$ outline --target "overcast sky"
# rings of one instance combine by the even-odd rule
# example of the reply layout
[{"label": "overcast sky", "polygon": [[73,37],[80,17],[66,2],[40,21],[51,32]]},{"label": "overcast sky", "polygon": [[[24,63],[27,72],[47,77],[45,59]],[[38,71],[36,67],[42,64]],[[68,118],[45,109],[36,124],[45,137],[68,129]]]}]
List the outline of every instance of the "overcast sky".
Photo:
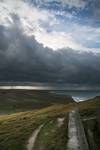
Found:
[{"label": "overcast sky", "polygon": [[100,0],[0,0],[0,82],[13,81],[29,81],[43,83],[48,83],[81,84],[100,84],[100,9]]}]

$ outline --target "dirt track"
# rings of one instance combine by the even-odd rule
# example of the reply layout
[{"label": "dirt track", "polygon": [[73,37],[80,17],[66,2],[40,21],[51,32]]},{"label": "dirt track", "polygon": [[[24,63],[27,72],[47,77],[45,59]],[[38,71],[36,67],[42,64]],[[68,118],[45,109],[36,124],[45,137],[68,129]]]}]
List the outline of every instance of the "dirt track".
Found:
[{"label": "dirt track", "polygon": [[43,124],[41,125],[35,130],[30,138],[29,138],[27,146],[27,150],[32,150],[34,147],[35,142],[38,135],[40,131],[43,126]]}]

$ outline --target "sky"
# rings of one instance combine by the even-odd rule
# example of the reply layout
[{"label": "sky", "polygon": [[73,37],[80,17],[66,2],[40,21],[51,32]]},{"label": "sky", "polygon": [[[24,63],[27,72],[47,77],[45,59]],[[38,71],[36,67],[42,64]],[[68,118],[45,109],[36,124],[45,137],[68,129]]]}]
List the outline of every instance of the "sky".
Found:
[{"label": "sky", "polygon": [[100,84],[100,9],[100,0],[0,0],[0,82],[9,82],[14,81],[44,83],[71,84],[84,84],[91,85]]}]

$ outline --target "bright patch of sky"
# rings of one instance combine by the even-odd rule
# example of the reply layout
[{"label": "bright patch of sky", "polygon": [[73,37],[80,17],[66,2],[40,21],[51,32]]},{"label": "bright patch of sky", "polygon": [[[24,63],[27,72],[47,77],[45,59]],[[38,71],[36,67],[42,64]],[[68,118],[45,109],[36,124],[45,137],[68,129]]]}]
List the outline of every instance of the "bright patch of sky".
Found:
[{"label": "bright patch of sky", "polygon": [[74,50],[81,51],[90,51],[95,53],[100,51],[100,12],[99,10],[100,4],[99,0],[15,0],[17,1],[11,0],[0,0],[0,25],[6,26],[7,27],[11,27],[14,21],[18,22],[19,19],[20,21],[20,28],[25,31],[23,32],[29,36],[34,36],[36,40],[40,43],[42,43],[44,47],[48,47],[54,49],[52,50],[57,50],[65,48],[70,48]]}]

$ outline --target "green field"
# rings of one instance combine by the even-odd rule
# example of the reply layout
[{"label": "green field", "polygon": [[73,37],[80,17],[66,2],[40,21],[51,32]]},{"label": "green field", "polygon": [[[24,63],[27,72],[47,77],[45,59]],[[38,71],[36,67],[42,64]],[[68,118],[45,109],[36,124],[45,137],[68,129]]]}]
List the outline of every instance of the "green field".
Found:
[{"label": "green field", "polygon": [[1,114],[8,113],[18,112],[32,110],[38,108],[43,108],[57,103],[58,104],[65,104],[70,102],[74,100],[71,99],[71,97],[63,96],[58,96],[51,93],[50,92],[49,90],[42,90],[44,91],[40,90],[0,90],[0,112]]}]

